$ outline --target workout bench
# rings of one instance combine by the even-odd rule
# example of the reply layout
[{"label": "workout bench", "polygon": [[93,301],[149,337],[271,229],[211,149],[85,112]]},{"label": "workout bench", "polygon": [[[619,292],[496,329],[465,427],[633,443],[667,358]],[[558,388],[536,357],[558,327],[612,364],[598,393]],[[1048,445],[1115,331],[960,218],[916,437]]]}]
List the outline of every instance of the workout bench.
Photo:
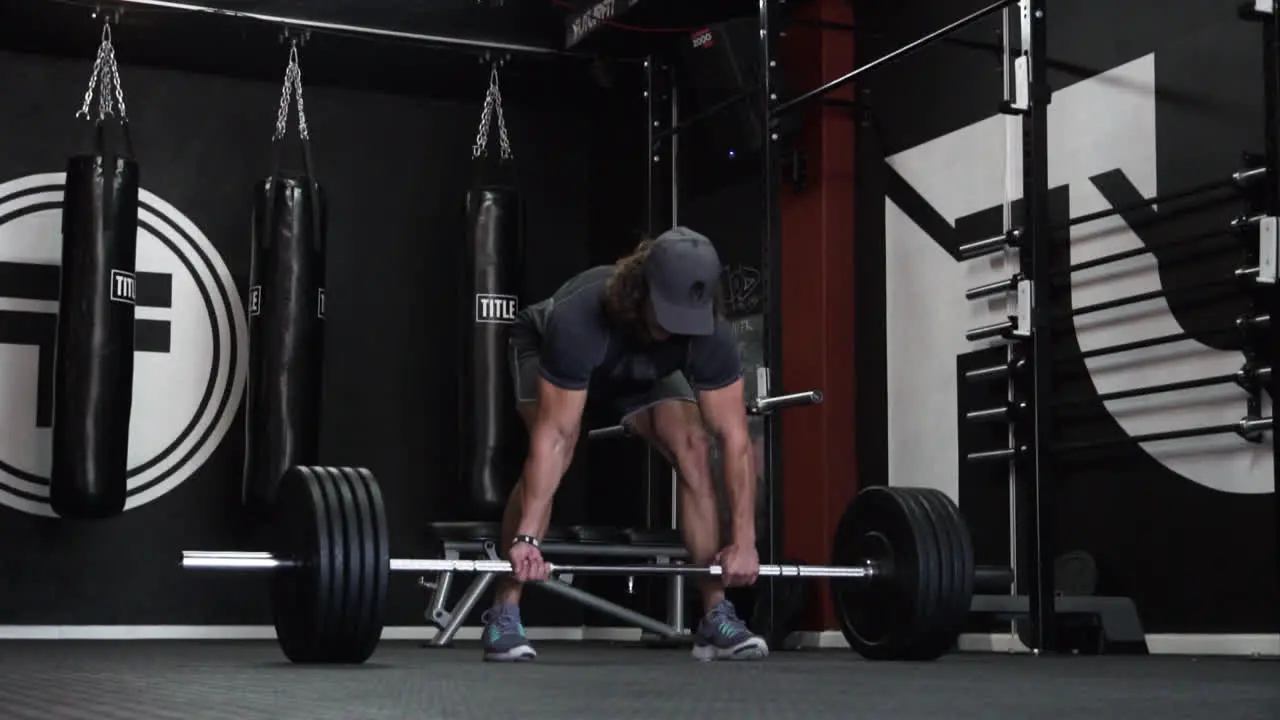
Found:
[{"label": "workout bench", "polygon": [[[560,558],[582,558],[640,560],[665,565],[687,560],[687,552],[676,530],[642,530],[589,526],[574,526],[566,528],[549,528],[541,547],[542,555],[549,560]],[[684,576],[667,576],[667,622],[662,622],[573,586],[571,575],[561,575],[533,585],[666,639],[679,639],[686,635],[684,616]],[[429,590],[424,618],[439,629],[429,646],[444,647],[451,645],[458,631],[500,573],[479,572],[452,608],[447,608],[454,578],[453,571],[439,572],[434,582],[423,578],[420,583]],[[497,544],[501,524],[480,522],[438,522],[428,525],[429,538],[440,545],[442,557],[447,560],[471,559],[498,560]]]}]

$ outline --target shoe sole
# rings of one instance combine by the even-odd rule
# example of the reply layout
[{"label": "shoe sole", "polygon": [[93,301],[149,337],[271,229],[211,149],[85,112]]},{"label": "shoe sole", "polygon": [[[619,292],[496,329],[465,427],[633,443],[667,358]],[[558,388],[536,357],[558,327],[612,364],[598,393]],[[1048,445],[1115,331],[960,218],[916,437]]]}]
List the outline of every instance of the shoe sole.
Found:
[{"label": "shoe sole", "polygon": [[720,648],[710,645],[695,645],[692,651],[692,657],[699,662],[726,661],[745,661],[765,659],[770,652],[765,641],[761,638],[754,637],[729,648]]},{"label": "shoe sole", "polygon": [[516,647],[504,652],[495,652],[489,651],[484,654],[483,659],[489,662],[522,662],[534,660],[536,657],[536,652],[530,645]]}]

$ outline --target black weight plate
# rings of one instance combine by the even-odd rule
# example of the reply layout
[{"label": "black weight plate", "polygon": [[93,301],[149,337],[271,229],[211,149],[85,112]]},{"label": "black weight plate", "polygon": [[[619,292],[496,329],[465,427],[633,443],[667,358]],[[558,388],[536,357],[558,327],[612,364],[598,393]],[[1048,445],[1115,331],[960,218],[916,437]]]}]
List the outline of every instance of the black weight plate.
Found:
[{"label": "black weight plate", "polygon": [[385,623],[386,602],[390,572],[390,559],[389,532],[385,506],[379,485],[370,471],[364,468],[356,468],[356,476],[365,483],[371,518],[372,564],[366,564],[366,584],[373,591],[365,637],[367,647],[361,651],[366,658],[370,656],[380,641]]},{"label": "black weight plate", "polygon": [[328,663],[341,662],[343,624],[348,617],[347,605],[347,587],[349,571],[346,565],[346,539],[345,512],[339,486],[336,480],[323,467],[304,467],[301,471],[313,474],[324,498],[330,538],[330,585],[328,589],[330,600],[330,614],[329,623],[324,630],[320,653],[317,662]]},{"label": "black weight plate", "polygon": [[351,493],[356,522],[352,526],[349,534],[348,555],[353,565],[360,568],[358,583],[353,585],[351,630],[345,652],[346,662],[359,664],[366,661],[376,646],[376,641],[370,642],[369,637],[374,625],[373,608],[377,594],[375,567],[377,560],[378,542],[373,525],[373,513],[368,486],[355,468],[344,467],[337,470],[346,482]]},{"label": "black weight plate", "polygon": [[952,650],[966,622],[972,597],[973,565],[967,530],[953,502],[941,491],[930,488],[913,488],[913,495],[926,512],[938,549],[936,606],[927,623],[928,630],[919,640],[911,657],[916,660],[933,660]]},{"label": "black weight plate", "polygon": [[956,590],[951,594],[952,612],[950,623],[944,631],[955,636],[951,638],[952,647],[969,622],[969,613],[973,608],[973,596],[974,578],[977,577],[978,567],[973,558],[973,538],[958,505],[944,491],[928,491],[944,523],[940,526],[950,531],[951,555],[955,562],[954,576],[955,584],[951,586]]},{"label": "black weight plate", "polygon": [[903,501],[903,495],[892,488],[876,486],[862,490],[843,513],[833,538],[832,561],[834,565],[860,565],[870,560],[881,574],[873,579],[830,578],[829,583],[838,620],[845,639],[854,650],[868,659],[903,659],[920,632],[920,604],[930,602],[931,587],[927,573],[921,571],[921,552],[931,553],[913,520],[914,507]]},{"label": "black weight plate", "polygon": [[335,516],[340,524],[343,537],[341,563],[344,575],[336,588],[341,600],[331,631],[328,661],[332,663],[351,663],[351,647],[358,642],[361,586],[363,566],[360,550],[357,546],[360,529],[359,506],[350,484],[341,469],[332,467],[314,468],[315,472],[323,472],[327,480],[334,503]]},{"label": "black weight plate", "polygon": [[949,537],[948,529],[942,525],[943,521],[936,512],[931,501],[931,490],[926,488],[911,488],[911,494],[922,511],[921,518],[934,545],[936,561],[933,565],[934,591],[934,601],[922,623],[923,630],[911,654],[912,660],[934,660],[951,648],[946,635],[952,621],[949,615],[954,604],[953,589],[954,568],[951,543],[943,537]]},{"label": "black weight plate", "polygon": [[314,477],[293,467],[281,479],[270,525],[272,534],[272,551],[277,557],[293,560],[295,566],[272,573],[270,587],[273,620],[279,644],[286,657],[294,663],[316,662],[320,656],[323,634],[331,621],[330,598],[331,574],[329,526],[324,497]]},{"label": "black weight plate", "polygon": [[966,533],[958,511],[953,511],[955,506],[945,494],[932,488],[920,488],[920,499],[931,512],[938,539],[938,549],[943,560],[942,591],[938,597],[938,615],[933,626],[934,646],[929,652],[934,658],[951,650],[964,627],[968,615],[973,582],[973,563],[963,537]]},{"label": "black weight plate", "polygon": [[917,570],[916,607],[915,624],[911,629],[913,634],[910,640],[905,640],[899,660],[916,660],[929,653],[927,649],[932,637],[933,626],[938,613],[941,588],[943,559],[940,555],[936,532],[931,518],[915,487],[895,487],[890,489],[900,500],[910,522],[916,545],[918,563]]}]

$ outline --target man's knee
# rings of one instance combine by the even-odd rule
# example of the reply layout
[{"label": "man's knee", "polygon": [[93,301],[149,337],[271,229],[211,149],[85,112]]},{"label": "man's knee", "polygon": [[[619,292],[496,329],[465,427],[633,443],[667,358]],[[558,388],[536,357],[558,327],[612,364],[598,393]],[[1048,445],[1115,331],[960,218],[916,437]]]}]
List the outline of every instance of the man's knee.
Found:
[{"label": "man's knee", "polygon": [[708,461],[711,453],[711,439],[701,421],[701,417],[696,405],[684,402],[674,402],[672,406],[660,408],[663,412],[655,413],[655,429],[659,439],[682,471],[682,475],[692,476],[687,481],[699,481],[708,475],[709,471]]}]

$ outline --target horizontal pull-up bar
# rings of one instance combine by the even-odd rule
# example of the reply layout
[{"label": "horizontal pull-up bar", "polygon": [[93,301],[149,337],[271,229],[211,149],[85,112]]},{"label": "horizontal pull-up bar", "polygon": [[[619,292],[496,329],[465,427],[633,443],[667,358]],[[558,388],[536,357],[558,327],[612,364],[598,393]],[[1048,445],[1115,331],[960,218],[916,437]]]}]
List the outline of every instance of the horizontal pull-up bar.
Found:
[{"label": "horizontal pull-up bar", "polygon": [[868,63],[838,78],[780,104],[774,107],[772,113],[778,115],[787,112],[808,101],[826,94],[849,83],[874,69],[899,59],[925,47],[954,32],[1002,10],[1009,5],[1016,4],[1017,0],[1001,0]]},{"label": "horizontal pull-up bar", "polygon": [[338,32],[419,42],[426,44],[445,45],[505,51],[515,53],[553,55],[574,55],[555,48],[529,45],[395,30],[387,28],[360,26],[209,6],[171,0],[116,0],[125,5],[133,5],[225,16],[318,31]]}]

